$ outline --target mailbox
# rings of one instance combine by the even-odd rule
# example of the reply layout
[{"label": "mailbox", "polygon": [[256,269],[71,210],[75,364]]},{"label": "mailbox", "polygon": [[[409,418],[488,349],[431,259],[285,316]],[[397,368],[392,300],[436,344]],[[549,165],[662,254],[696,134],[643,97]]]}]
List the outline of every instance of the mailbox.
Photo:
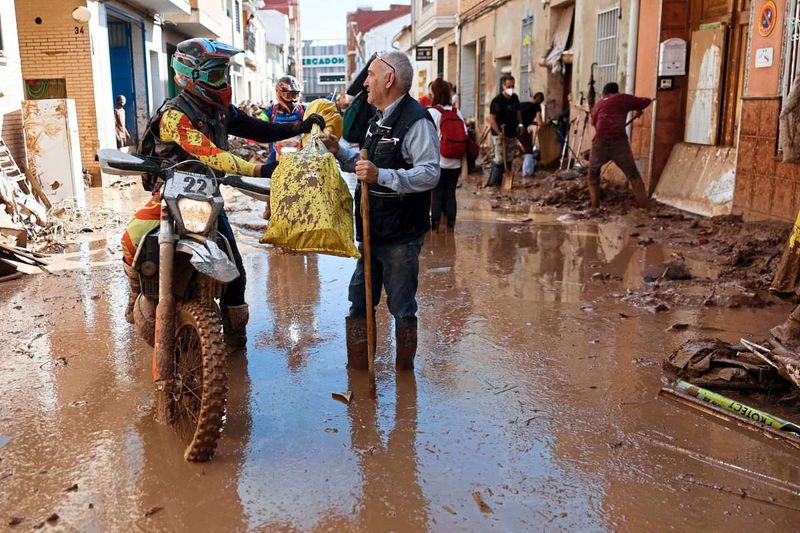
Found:
[{"label": "mailbox", "polygon": [[686,66],[687,44],[685,40],[677,38],[672,38],[660,43],[658,74],[660,76],[677,76],[686,74]]}]

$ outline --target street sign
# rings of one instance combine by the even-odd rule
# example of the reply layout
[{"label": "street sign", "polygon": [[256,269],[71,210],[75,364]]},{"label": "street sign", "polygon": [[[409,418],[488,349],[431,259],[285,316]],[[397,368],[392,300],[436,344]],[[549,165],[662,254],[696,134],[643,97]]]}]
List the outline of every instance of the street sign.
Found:
[{"label": "street sign", "polygon": [[304,56],[302,59],[302,66],[308,68],[320,67],[341,66],[345,65],[345,56]]},{"label": "street sign", "polygon": [[433,61],[433,46],[418,46],[416,49],[416,61]]},{"label": "street sign", "polygon": [[345,73],[335,73],[333,74],[319,74],[318,79],[320,85],[342,84],[345,83]]}]

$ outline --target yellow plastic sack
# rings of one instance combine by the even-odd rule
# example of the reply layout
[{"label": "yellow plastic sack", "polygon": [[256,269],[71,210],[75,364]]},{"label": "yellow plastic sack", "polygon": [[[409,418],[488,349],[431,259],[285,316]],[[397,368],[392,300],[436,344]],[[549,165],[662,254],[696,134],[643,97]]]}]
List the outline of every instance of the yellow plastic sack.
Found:
[{"label": "yellow plastic sack", "polygon": [[[324,131],[327,133],[331,133],[340,139],[343,134],[343,119],[335,103],[325,99],[316,99],[310,103],[305,111],[304,116],[310,116],[311,113],[316,113],[322,116],[326,122],[326,127]],[[313,132],[304,136],[303,141],[303,145],[309,144]]]},{"label": "yellow plastic sack", "polygon": [[345,257],[361,258],[354,242],[353,211],[353,200],[346,183],[342,178],[334,156],[327,151],[316,136],[312,136],[301,151],[283,154],[272,176],[270,200],[271,215],[267,230],[260,241],[298,252],[321,253]]}]

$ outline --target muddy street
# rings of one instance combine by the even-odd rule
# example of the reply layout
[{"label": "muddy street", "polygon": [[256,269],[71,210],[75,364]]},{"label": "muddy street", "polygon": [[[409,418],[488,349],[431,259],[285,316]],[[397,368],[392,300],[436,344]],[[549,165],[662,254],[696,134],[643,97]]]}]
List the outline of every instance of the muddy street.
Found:
[{"label": "muddy street", "polygon": [[[51,525],[70,531],[384,531],[701,530],[794,530],[800,521],[800,472],[795,451],[659,398],[662,358],[690,337],[714,335],[728,341],[760,337],[788,313],[788,305],[750,308],[676,306],[656,314],[621,300],[627,289],[640,289],[645,268],[668,260],[672,250],[653,242],[642,246],[624,225],[558,219],[558,214],[501,214],[465,197],[455,234],[430,234],[423,249],[420,279],[420,354],[414,374],[395,374],[390,318],[383,305],[378,316],[377,403],[367,397],[367,376],[345,371],[344,317],[348,310],[347,284],[355,262],[335,257],[292,255],[257,245],[257,218],[246,212],[236,214],[244,252],[251,314],[247,354],[229,358],[229,411],[216,458],[207,464],[187,464],[172,430],[154,423],[149,350],[122,317],[128,291],[114,237],[89,241],[55,260],[51,274],[29,276],[0,286],[0,421],[0,516],[4,529],[14,516],[25,520],[12,530],[28,530],[57,514]],[[331,393],[350,390],[356,395],[350,406],[332,399]],[[666,331],[676,322],[690,324],[684,331]],[[770,405],[775,414],[795,415]]]}]

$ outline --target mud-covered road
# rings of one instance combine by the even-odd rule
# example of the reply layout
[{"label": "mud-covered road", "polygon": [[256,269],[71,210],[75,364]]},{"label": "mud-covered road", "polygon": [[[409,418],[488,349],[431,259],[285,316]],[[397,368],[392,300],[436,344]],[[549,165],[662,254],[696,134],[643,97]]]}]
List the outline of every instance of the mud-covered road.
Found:
[{"label": "mud-covered road", "polygon": [[[587,222],[558,222],[556,215],[498,215],[465,197],[455,234],[430,234],[423,250],[420,293],[420,352],[415,373],[401,376],[394,372],[389,318],[383,306],[378,318],[378,402],[367,399],[365,376],[346,373],[343,320],[347,310],[347,283],[355,262],[326,256],[296,256],[257,246],[252,231],[242,230],[251,314],[247,355],[229,360],[230,406],[217,457],[207,465],[184,463],[175,435],[152,420],[153,397],[149,377],[150,353],[121,316],[128,292],[114,238],[93,240],[55,261],[51,273],[0,284],[0,529],[27,531],[40,524],[69,531],[537,531],[667,530],[792,531],[800,524],[800,468],[796,452],[659,398],[662,357],[689,338],[710,334],[733,342],[744,336],[759,338],[788,312],[787,306],[729,309],[720,307],[676,308],[657,315],[619,300],[627,288],[640,288],[645,266],[669,260],[669,252],[656,243],[641,247],[625,227]],[[350,406],[331,399],[331,392],[349,390],[356,394]],[[676,321],[692,325],[685,332],[664,331]]]}]

